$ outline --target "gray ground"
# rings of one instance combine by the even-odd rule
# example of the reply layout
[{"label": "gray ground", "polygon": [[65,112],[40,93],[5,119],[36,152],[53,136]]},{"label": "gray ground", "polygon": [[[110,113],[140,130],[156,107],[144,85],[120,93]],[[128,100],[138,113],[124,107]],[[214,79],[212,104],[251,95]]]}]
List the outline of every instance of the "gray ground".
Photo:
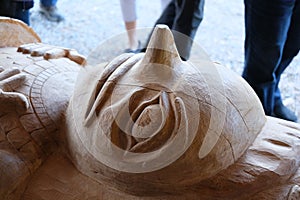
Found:
[{"label": "gray ground", "polygon": [[[105,50],[96,48],[102,43],[122,33],[124,40],[117,42],[113,41],[106,43],[109,44],[108,51],[122,52],[126,45],[125,31],[120,10],[119,0],[91,0],[87,1],[75,0],[70,1],[64,0],[59,0],[57,6],[66,18],[64,22],[58,23],[49,22],[38,12],[39,2],[35,0],[35,6],[31,11],[31,26],[38,34],[44,43],[73,48],[85,56],[89,56],[91,52],[97,52],[101,55]],[[243,1],[239,0],[211,0],[206,1],[204,19],[200,26],[195,39],[195,44],[202,47],[205,50],[212,60],[220,63],[230,68],[239,74],[241,74],[243,67],[244,14]],[[286,71],[282,78],[281,84],[281,88],[285,104],[300,116],[300,55],[298,55],[291,65]],[[137,9],[139,18],[138,27],[142,28],[151,27],[160,14],[161,10],[160,5],[160,0],[144,1],[139,0]],[[191,57],[196,57],[198,52],[193,52]],[[144,40],[145,36],[141,36],[141,40]]]}]

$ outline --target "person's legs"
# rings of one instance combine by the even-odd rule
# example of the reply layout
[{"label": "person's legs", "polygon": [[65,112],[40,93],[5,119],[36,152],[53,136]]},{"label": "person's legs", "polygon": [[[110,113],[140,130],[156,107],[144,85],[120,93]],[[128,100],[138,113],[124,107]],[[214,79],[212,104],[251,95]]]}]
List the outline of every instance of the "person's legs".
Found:
[{"label": "person's legs", "polygon": [[[154,27],[159,24],[163,24],[168,26],[171,29],[173,25],[175,16],[175,1],[177,0],[171,0],[170,2],[163,11],[158,19],[155,23]],[[143,52],[145,52],[149,42],[154,29],[155,28],[153,28],[148,38],[147,37],[146,46],[140,50]]]},{"label": "person's legs", "polygon": [[172,0],[167,6],[164,10],[161,15],[156,22],[155,25],[159,24],[163,24],[167,25],[171,30],[173,26],[176,13],[175,12],[176,7],[175,6],[175,0]]},{"label": "person's legs", "polygon": [[194,36],[195,36],[198,27],[203,18],[204,0],[172,0],[164,10],[159,19],[156,21],[155,25],[160,24],[164,24],[168,26],[173,32],[174,37],[177,48],[180,55],[183,60],[187,60],[189,58]]},{"label": "person's legs", "polygon": [[129,45],[129,49],[124,50],[127,52],[133,52],[137,49],[139,48],[139,43],[137,39],[136,32],[137,21],[136,4],[136,0],[120,0],[121,8],[122,13],[125,26],[127,33]]},{"label": "person's legs", "polygon": [[176,0],[175,3],[175,15],[173,24],[171,28],[171,29],[180,33],[184,34],[184,35],[173,33],[174,35],[175,41],[177,45],[179,53],[184,60],[186,60],[189,58],[192,45],[196,32],[203,18],[204,8],[204,0]]},{"label": "person's legs", "polygon": [[[293,13],[289,29],[286,41],[284,47],[281,60],[279,65],[275,72],[275,73],[277,80],[280,80],[281,75],[287,67],[292,61],[293,59],[298,53],[300,49],[300,0],[297,0],[295,6],[293,10]],[[276,93],[276,101],[281,101],[280,93]],[[278,89],[278,88],[279,87],[275,88]]]},{"label": "person's legs", "polygon": [[245,66],[243,76],[254,89],[261,101],[267,115],[272,115],[274,110],[275,89],[277,84],[277,78],[275,72],[278,67],[282,57],[284,45],[286,40],[292,16],[293,8],[296,0],[292,1],[276,0],[275,2],[272,0],[245,0],[245,27],[246,31],[245,46]]},{"label": "person's legs", "polygon": [[56,6],[57,0],[40,0],[40,11],[49,21],[58,22],[63,21],[64,19],[64,17],[59,13],[57,8]]},{"label": "person's legs", "polygon": [[176,4],[176,14],[174,20],[173,26],[171,27],[172,29],[184,34],[188,36],[193,39],[195,36],[197,30],[203,18],[204,8],[204,0],[177,0],[175,6]]},{"label": "person's legs", "polygon": [[1,4],[0,11],[0,15],[3,16],[9,17],[21,20],[22,21],[28,25],[29,25],[30,20],[29,19],[29,9],[33,7],[34,2],[32,1],[23,1],[25,2],[19,1],[14,1],[0,0],[0,6]]},{"label": "person's legs", "polygon": [[288,66],[292,61],[293,59],[298,53],[300,49],[300,23],[299,25],[300,17],[300,0],[297,0],[294,8],[292,17],[287,37],[284,47],[281,60],[279,65],[275,72],[275,74],[277,82],[275,89],[275,101],[274,114],[277,115],[282,116],[289,115],[285,117],[287,118],[288,117],[294,120],[291,121],[296,121],[297,119],[296,115],[289,110],[283,105],[280,92],[279,87],[278,87],[281,75]]},{"label": "person's legs", "polygon": [[14,16],[12,17],[18,19],[22,21],[28,25],[30,25],[30,23],[29,10],[25,10],[20,8],[17,8]]}]

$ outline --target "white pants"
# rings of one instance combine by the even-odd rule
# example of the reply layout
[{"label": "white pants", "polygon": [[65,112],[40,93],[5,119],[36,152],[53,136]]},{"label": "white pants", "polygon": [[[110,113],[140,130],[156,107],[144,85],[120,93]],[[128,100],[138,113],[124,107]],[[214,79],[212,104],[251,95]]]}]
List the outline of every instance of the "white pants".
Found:
[{"label": "white pants", "polygon": [[[137,19],[136,4],[136,0],[120,0],[122,15],[123,15],[123,19],[125,22],[129,22],[136,21]],[[171,0],[161,0],[161,8],[163,11],[168,4],[169,4]]]}]

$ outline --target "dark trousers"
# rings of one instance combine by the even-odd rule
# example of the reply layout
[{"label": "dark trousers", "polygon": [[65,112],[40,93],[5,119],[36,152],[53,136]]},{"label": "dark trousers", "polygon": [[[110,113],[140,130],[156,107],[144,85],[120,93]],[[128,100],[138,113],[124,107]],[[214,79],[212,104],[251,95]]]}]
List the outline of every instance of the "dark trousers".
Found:
[{"label": "dark trousers", "polygon": [[43,6],[47,7],[51,7],[56,5],[57,1],[58,0],[40,0],[40,2]]},{"label": "dark trousers", "polygon": [[31,0],[24,1],[18,0],[20,1],[14,0],[0,0],[0,16],[4,16],[13,18],[18,19],[29,25],[29,9],[33,7],[33,1]]},{"label": "dark trousers", "polygon": [[245,28],[246,32],[245,45],[245,65],[243,73],[243,77],[245,78],[255,91],[260,99],[267,115],[272,115],[275,105],[282,103],[281,95],[278,86],[281,75],[294,58],[298,53],[300,48],[300,0],[244,0],[245,6]]},{"label": "dark trousers", "polygon": [[[33,7],[33,0],[0,0],[0,16],[4,16],[13,18],[18,19],[24,22],[29,25],[29,9]],[[43,6],[48,7],[55,6],[57,2],[57,0],[40,0],[40,2]]]},{"label": "dark trousers", "polygon": [[189,58],[192,45],[196,32],[203,18],[204,4],[204,0],[172,0],[168,6],[165,9],[160,17],[156,22],[156,24],[164,24],[168,26],[173,32],[174,38],[180,55],[185,61]]}]

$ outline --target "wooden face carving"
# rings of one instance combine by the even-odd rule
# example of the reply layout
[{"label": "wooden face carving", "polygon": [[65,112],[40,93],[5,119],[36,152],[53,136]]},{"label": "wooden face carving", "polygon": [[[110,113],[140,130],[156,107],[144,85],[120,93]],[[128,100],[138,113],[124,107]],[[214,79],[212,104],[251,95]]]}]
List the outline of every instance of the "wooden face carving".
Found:
[{"label": "wooden face carving", "polygon": [[101,182],[112,183],[118,188],[131,193],[143,193],[157,190],[164,191],[177,190],[211,177],[235,162],[240,157],[253,141],[265,122],[265,117],[258,99],[250,87],[239,77],[225,68],[205,60],[195,63],[181,61],[176,49],[170,30],[164,26],[157,26],[153,34],[146,53],[136,54],[124,54],[117,57],[103,68],[88,67],[82,71],[82,75],[79,79],[75,93],[71,100],[67,115],[69,147],[73,161],[82,172]]}]

